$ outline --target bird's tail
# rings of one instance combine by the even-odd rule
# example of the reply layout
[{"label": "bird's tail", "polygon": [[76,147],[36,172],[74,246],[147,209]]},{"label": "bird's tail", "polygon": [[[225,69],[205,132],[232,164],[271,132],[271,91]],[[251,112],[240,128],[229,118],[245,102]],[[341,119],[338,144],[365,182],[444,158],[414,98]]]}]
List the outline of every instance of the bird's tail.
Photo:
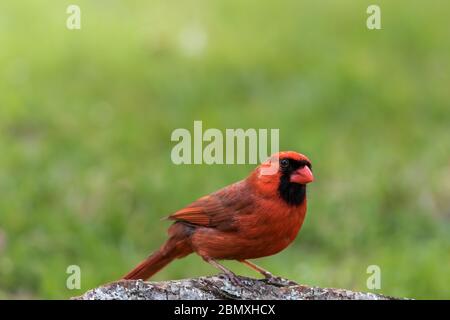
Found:
[{"label": "bird's tail", "polygon": [[145,280],[152,276],[160,270],[175,258],[170,256],[165,256],[158,250],[151,255],[134,268],[134,269],[124,276],[123,279],[130,280],[134,280],[141,279]]},{"label": "bird's tail", "polygon": [[139,264],[131,271],[123,277],[123,279],[130,280],[134,280],[141,279],[146,280],[159,271],[176,258],[181,258],[193,252],[189,239],[185,234],[186,230],[182,225],[174,224],[169,231],[170,237],[164,245]]}]

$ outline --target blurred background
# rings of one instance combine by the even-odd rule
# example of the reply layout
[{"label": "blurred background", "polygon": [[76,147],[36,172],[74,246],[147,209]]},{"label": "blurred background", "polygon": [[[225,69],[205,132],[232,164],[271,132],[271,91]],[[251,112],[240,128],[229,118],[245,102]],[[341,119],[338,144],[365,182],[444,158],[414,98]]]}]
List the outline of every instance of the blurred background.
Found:
[{"label": "blurred background", "polygon": [[[382,30],[366,29],[367,9],[371,1],[128,1],[97,0],[57,1],[1,1],[0,6],[0,299],[66,298],[122,276],[163,242],[169,223],[160,219],[201,196],[245,177],[255,165],[174,165],[170,159],[172,131],[177,128],[193,129],[193,120],[202,120],[204,128],[280,128],[280,150],[298,150],[313,160],[316,182],[308,188],[309,210],[305,224],[294,244],[278,255],[254,261],[274,273],[310,285],[366,291],[367,266],[378,265],[381,269],[381,289],[372,292],[416,298],[450,298],[450,27],[450,1],[376,1],[382,12]],[[217,273],[214,269],[195,255],[173,263],[155,276],[154,280],[176,279]],[[81,270],[81,290],[66,289],[66,267],[77,264]],[[72,3],[81,7],[81,30],[66,29],[67,8]],[[238,273],[256,277],[255,273],[236,262],[224,263]]]}]

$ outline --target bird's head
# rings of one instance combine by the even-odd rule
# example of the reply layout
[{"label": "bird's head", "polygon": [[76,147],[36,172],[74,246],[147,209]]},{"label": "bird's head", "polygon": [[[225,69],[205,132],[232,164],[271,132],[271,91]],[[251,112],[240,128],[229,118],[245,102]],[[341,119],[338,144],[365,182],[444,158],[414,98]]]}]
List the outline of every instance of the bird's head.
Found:
[{"label": "bird's head", "polygon": [[297,205],[302,204],[306,194],[306,185],[314,180],[311,162],[305,155],[292,151],[286,151],[284,152],[279,152],[273,155],[256,169],[253,176],[259,189],[265,193],[276,193],[290,205]]}]

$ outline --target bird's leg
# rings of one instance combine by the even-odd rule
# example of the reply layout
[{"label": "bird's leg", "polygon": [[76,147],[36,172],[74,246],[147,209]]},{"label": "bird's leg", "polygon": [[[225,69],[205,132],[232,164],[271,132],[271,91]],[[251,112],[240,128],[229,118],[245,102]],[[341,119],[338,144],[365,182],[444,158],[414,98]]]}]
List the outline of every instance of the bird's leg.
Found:
[{"label": "bird's leg", "polygon": [[255,264],[247,260],[239,260],[239,261],[253,269],[258,272],[262,274],[266,279],[275,277],[270,273],[270,272]]},{"label": "bird's leg", "polygon": [[287,280],[277,276],[275,276],[271,273],[263,268],[247,260],[238,260],[241,262],[260,273],[263,275],[268,283],[271,284],[279,286],[295,285],[298,284],[292,281],[288,280]]},{"label": "bird's leg", "polygon": [[230,270],[213,259],[208,257],[202,257],[204,260],[216,268],[222,271],[234,285],[238,286],[242,286],[242,281]]}]

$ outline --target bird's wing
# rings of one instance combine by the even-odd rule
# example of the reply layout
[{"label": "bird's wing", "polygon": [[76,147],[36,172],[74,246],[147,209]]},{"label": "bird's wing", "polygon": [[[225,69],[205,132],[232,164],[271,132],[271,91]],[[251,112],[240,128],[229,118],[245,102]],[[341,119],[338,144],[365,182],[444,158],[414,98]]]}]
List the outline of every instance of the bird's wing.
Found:
[{"label": "bird's wing", "polygon": [[167,219],[185,222],[194,225],[215,228],[223,230],[231,230],[236,228],[236,217],[240,214],[248,212],[252,206],[253,200],[247,196],[250,193],[246,189],[245,182],[239,182],[222,189],[210,195],[202,197],[184,208],[170,215]]}]

